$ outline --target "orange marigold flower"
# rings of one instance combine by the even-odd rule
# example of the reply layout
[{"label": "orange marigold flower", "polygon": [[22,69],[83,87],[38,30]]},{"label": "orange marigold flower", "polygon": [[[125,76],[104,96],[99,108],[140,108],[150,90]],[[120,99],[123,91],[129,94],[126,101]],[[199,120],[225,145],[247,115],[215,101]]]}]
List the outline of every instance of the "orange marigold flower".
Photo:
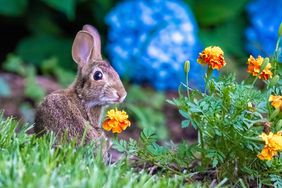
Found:
[{"label": "orange marigold flower", "polygon": [[205,48],[203,52],[199,54],[199,56],[197,60],[197,62],[203,65],[207,65],[206,64],[213,69],[221,70],[220,69],[226,64],[223,55],[224,53],[220,47],[215,46],[212,46]]},{"label": "orange marigold flower", "polygon": [[269,98],[269,102],[271,102],[271,104],[274,108],[278,109],[276,108],[280,108],[281,110],[282,106],[282,96],[277,96],[271,95]]},{"label": "orange marigold flower", "polygon": [[280,151],[282,151],[282,132],[278,132],[277,134],[273,134],[271,131],[268,135],[264,133],[263,132],[260,136],[265,143],[265,145],[263,149],[259,155],[257,156],[262,160],[270,160]]},{"label": "orange marigold flower", "polygon": [[263,58],[260,56],[259,56],[255,59],[251,54],[247,61],[248,67],[248,68],[247,72],[252,74],[254,76],[259,76],[260,79],[267,80],[270,78],[272,78],[272,73],[270,69],[272,68],[270,63],[269,62],[261,73],[260,73],[261,65],[262,65],[264,58]]},{"label": "orange marigold flower", "polygon": [[125,111],[120,111],[116,109],[113,109],[109,111],[108,110],[106,119],[103,123],[102,127],[107,131],[111,131],[114,133],[120,133],[124,130],[131,125],[131,123],[128,119],[128,116]]},{"label": "orange marigold flower", "polygon": [[277,155],[277,151],[273,150],[269,149],[271,148],[265,147],[258,156],[259,159],[264,160],[270,160],[274,157],[273,156]]}]

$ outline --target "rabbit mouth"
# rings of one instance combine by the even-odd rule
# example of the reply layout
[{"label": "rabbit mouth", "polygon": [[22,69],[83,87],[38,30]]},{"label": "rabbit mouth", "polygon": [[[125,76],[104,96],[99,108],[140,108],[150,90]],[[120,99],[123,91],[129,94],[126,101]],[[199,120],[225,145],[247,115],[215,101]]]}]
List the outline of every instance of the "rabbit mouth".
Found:
[{"label": "rabbit mouth", "polygon": [[120,98],[104,98],[103,101],[107,103],[112,104],[120,103]]},{"label": "rabbit mouth", "polygon": [[112,103],[120,103],[121,102],[119,98],[116,98],[110,101],[114,102]]},{"label": "rabbit mouth", "polygon": [[104,106],[107,105],[120,103],[118,99],[111,99],[107,98],[107,99],[104,98],[98,102],[97,101],[93,102],[90,102],[86,104],[87,109],[88,108],[91,108],[98,105]]}]

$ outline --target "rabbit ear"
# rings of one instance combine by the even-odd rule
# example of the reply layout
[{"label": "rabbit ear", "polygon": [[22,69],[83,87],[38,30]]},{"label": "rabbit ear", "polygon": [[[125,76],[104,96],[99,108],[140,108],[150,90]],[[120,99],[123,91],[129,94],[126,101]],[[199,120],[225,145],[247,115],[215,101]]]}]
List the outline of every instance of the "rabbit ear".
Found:
[{"label": "rabbit ear", "polygon": [[72,56],[74,61],[81,67],[88,63],[91,56],[92,51],[93,47],[93,39],[92,35],[87,32],[83,31],[79,31],[76,36],[73,43],[72,48]]},{"label": "rabbit ear", "polygon": [[92,35],[93,39],[93,47],[92,52],[91,59],[96,60],[102,60],[101,49],[101,41],[100,36],[97,30],[97,29],[90,25],[84,25],[83,27],[83,31],[89,32]]}]

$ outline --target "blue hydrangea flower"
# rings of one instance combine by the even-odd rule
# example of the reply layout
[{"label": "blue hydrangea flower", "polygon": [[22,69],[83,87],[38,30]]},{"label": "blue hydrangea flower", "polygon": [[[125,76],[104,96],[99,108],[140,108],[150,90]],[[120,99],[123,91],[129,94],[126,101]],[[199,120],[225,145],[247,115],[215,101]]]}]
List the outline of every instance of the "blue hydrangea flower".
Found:
[{"label": "blue hydrangea flower", "polygon": [[[275,50],[278,33],[279,26],[282,21],[282,13],[281,9],[282,5],[282,0],[273,0],[269,1],[261,0],[255,0],[250,3],[247,7],[247,11],[249,15],[250,22],[250,26],[246,29],[247,45],[247,49],[251,54],[256,56],[260,55],[264,56],[268,56],[272,55]],[[282,60],[282,57],[279,57],[280,61]],[[280,49],[282,49],[281,42]]]},{"label": "blue hydrangea flower", "polygon": [[183,69],[184,63],[187,59],[191,61],[191,67],[189,75],[190,85],[201,89],[205,86],[203,80],[205,69],[196,62],[201,46],[197,37],[198,28],[192,12],[186,4],[179,0],[132,0],[126,1],[119,4],[110,12],[106,18],[106,22],[109,26],[108,44],[107,49],[111,62],[120,75],[138,83],[143,82],[149,83],[158,90],[176,90],[181,82],[183,82],[185,77]]}]

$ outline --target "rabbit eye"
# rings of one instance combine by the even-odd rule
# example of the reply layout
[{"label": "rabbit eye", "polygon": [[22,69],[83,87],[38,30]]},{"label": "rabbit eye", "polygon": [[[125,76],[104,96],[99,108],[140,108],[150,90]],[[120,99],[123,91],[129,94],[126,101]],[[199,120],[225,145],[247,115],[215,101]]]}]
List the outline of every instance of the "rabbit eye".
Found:
[{"label": "rabbit eye", "polygon": [[94,74],[93,78],[95,79],[93,80],[101,80],[103,77],[103,75],[101,71],[96,71]]}]

